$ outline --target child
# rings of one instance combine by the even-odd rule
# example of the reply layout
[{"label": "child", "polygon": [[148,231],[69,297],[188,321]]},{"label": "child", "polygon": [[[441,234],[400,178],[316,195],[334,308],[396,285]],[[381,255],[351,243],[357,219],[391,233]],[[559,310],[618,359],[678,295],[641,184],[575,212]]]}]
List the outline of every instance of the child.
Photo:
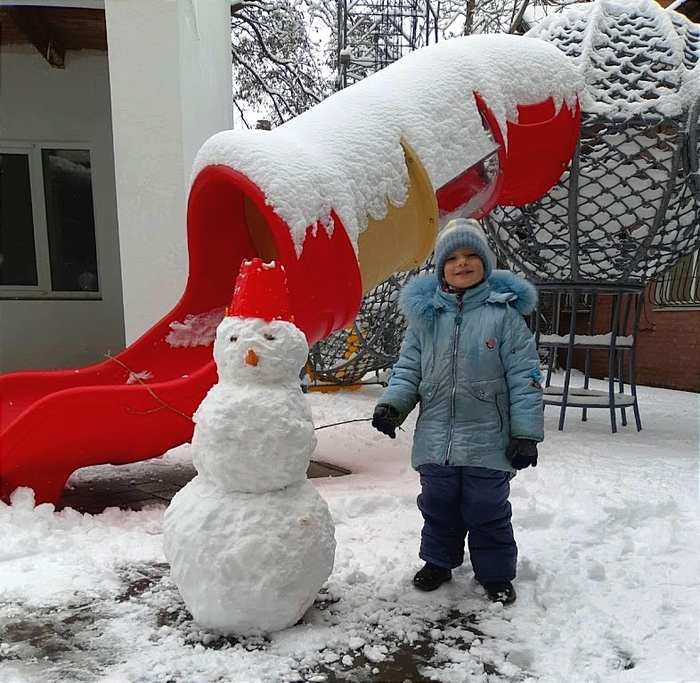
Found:
[{"label": "child", "polygon": [[534,287],[509,271],[493,271],[494,257],[476,220],[455,218],[438,236],[435,249],[435,274],[414,278],[401,294],[400,305],[408,323],[399,358],[391,372],[389,382],[376,407],[372,423],[375,428],[395,439],[395,430],[419,402],[420,408],[412,448],[412,466],[419,472],[422,491],[416,500],[424,519],[419,556],[426,564],[413,578],[415,587],[430,592],[452,578],[452,569],[463,563],[465,537],[476,581],[482,584],[492,602],[511,603],[517,598],[512,582],[516,574],[517,549],[511,524],[510,481],[516,470],[537,465],[537,443],[543,440],[543,410],[539,363],[534,340],[522,316],[532,311],[538,299]]}]

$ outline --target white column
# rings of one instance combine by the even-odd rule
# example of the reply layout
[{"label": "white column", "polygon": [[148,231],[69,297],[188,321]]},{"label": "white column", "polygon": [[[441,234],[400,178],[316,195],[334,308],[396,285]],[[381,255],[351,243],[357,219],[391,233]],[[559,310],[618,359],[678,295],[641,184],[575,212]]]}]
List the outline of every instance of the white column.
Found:
[{"label": "white column", "polygon": [[231,80],[229,0],[105,0],[108,43],[116,183],[126,342],[131,343],[153,325],[176,304],[184,290],[187,275],[186,208],[192,162],[201,144],[213,134],[232,127],[232,85]]}]

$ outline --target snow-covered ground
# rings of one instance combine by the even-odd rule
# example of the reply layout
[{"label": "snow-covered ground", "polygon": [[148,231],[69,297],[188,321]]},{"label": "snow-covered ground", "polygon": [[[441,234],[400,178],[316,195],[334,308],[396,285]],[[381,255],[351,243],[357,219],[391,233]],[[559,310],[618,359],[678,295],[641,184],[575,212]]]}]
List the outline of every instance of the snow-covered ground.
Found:
[{"label": "snow-covered ground", "polygon": [[[17,492],[12,506],[0,505],[0,678],[1,683],[167,683],[251,683],[266,681],[405,681],[560,683],[688,683],[699,680],[698,643],[700,568],[698,561],[698,394],[639,387],[643,431],[637,434],[632,423],[612,436],[606,410],[590,410],[588,423],[572,408],[563,433],[556,430],[558,411],[548,407],[539,467],[520,472],[511,486],[515,528],[520,548],[517,603],[507,607],[487,603],[467,563],[449,584],[428,595],[414,590],[409,580],[421,564],[417,557],[421,520],[415,504],[419,480],[408,464],[413,418],[394,442],[373,430],[366,421],[319,429],[315,459],[349,467],[353,475],[312,481],[329,503],[336,527],[337,548],[335,568],[317,602],[298,625],[267,638],[223,639],[202,631],[191,621],[168,574],[162,550],[163,505],[136,512],[112,508],[97,516],[33,505],[29,492]],[[381,389],[373,385],[354,392],[308,395],[317,426],[369,417]],[[132,466],[91,468],[107,477],[126,471],[158,473],[189,461],[187,445],[158,459]]]}]

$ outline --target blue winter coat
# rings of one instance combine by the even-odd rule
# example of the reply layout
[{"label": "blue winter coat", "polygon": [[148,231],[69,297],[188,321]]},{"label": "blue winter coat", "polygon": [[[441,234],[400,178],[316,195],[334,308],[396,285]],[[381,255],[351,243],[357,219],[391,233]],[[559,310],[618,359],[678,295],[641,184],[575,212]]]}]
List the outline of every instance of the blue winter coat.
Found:
[{"label": "blue winter coat", "polygon": [[457,295],[442,290],[435,275],[422,276],[410,281],[401,294],[400,307],[409,322],[399,357],[390,375],[388,386],[378,402],[391,404],[400,412],[402,421],[420,402],[420,412],[415,429],[412,456],[412,467],[428,463],[458,466],[473,466],[514,472],[504,454],[509,440],[513,437],[543,441],[543,409],[539,362],[533,337],[522,316],[532,311],[537,301],[536,291],[532,285],[510,272],[497,270],[482,284],[466,291],[460,301]]}]

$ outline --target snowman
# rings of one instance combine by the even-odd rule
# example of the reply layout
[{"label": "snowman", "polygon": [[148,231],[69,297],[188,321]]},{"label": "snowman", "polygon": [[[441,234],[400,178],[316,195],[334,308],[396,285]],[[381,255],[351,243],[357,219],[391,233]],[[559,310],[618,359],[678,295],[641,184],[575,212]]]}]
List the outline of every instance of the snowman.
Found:
[{"label": "snowman", "polygon": [[232,307],[218,327],[213,351],[219,378],[195,412],[191,454],[198,475],[175,495],[164,516],[164,553],[171,566],[171,576],[195,621],[212,632],[228,635],[247,635],[269,633],[294,625],[311,605],[333,569],[335,549],[334,525],[327,504],[305,476],[316,442],[311,412],[300,385],[299,373],[307,359],[308,347],[304,334],[292,323],[283,265],[255,259],[243,262],[234,291]]}]

